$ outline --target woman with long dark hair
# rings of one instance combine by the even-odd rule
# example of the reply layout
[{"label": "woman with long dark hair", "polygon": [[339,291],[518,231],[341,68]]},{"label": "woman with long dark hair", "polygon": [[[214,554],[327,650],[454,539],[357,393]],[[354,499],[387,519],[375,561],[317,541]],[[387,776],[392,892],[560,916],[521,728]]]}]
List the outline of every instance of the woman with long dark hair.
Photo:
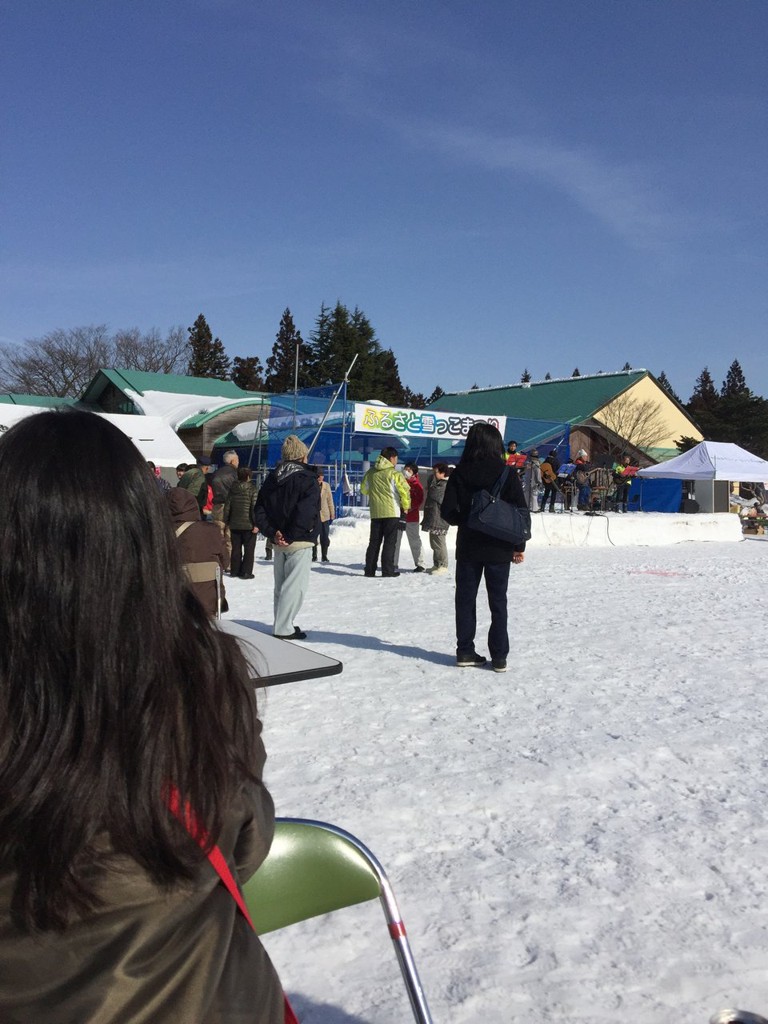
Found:
[{"label": "woman with long dark hair", "polygon": [[[511,563],[520,564],[524,559],[525,543],[515,545],[472,529],[466,525],[473,494],[477,491],[492,488],[505,468],[505,452],[500,431],[488,423],[479,422],[472,425],[468,433],[462,458],[448,480],[441,510],[442,518],[457,526],[455,607],[457,642],[457,666],[462,667],[478,667],[486,664],[486,658],[475,651],[477,592],[484,575],[491,616],[488,643],[493,669],[498,672],[506,672],[509,647],[507,624],[507,590]],[[527,508],[519,476],[515,470],[510,470],[500,498],[520,508]]]},{"label": "woman with long dark hair", "polygon": [[71,411],[34,414],[0,437],[0,482],[4,509],[0,522],[0,1020],[11,1024],[283,1024],[281,985],[263,948],[209,862],[206,853],[217,846],[236,877],[247,878],[267,854],[273,830],[273,803],[261,780],[264,758],[252,684],[236,642],[216,629],[191,591],[182,569],[167,507],[137,448],[118,429],[92,413]]}]

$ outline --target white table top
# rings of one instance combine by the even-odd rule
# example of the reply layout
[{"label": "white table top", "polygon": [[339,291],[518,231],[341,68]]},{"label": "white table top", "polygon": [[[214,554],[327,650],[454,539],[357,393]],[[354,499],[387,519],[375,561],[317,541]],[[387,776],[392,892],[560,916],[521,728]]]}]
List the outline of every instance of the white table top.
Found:
[{"label": "white table top", "polygon": [[261,686],[269,686],[284,683],[318,678],[341,673],[343,666],[341,662],[303,646],[295,642],[279,639],[265,632],[246,620],[221,620],[216,624],[225,632],[236,637],[247,660],[254,673],[254,680]]}]

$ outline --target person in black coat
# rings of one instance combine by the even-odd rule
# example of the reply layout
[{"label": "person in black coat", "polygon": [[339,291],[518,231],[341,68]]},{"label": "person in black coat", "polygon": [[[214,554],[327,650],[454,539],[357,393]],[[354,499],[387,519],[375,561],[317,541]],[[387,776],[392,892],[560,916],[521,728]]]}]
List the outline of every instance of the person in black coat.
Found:
[{"label": "person in black coat", "polygon": [[543,512],[547,504],[549,504],[549,512],[554,514],[555,508],[555,500],[559,490],[557,483],[557,475],[560,468],[560,461],[554,448],[549,454],[542,466],[542,480],[544,484],[544,489],[541,501],[541,511]]},{"label": "person in black coat", "polygon": [[211,519],[223,533],[227,555],[226,569],[230,568],[232,548],[232,539],[229,525],[224,521],[224,507],[231,489],[238,478],[239,457],[235,451],[229,450],[223,454],[223,464],[211,475],[210,482],[213,494],[213,499]]},{"label": "person in black coat", "polygon": [[[469,429],[462,459],[448,480],[441,512],[443,519],[458,527],[456,550],[456,580],[455,603],[457,646],[457,666],[462,667],[479,667],[487,660],[475,651],[476,615],[476,601],[481,578],[485,576],[491,619],[488,641],[493,670],[500,672],[506,671],[509,642],[507,627],[507,592],[510,564],[521,564],[524,559],[525,543],[513,544],[472,529],[466,525],[473,494],[480,490],[492,488],[505,468],[503,441],[500,432],[490,424],[478,422]],[[501,494],[501,499],[521,508],[527,508],[521,483],[518,474],[510,471]]]}]

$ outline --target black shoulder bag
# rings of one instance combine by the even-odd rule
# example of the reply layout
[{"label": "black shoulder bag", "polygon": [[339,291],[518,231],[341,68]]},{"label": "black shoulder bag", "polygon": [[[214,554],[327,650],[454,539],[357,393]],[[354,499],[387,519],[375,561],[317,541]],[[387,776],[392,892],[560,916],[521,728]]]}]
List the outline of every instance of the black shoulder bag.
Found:
[{"label": "black shoulder bag", "polygon": [[524,543],[531,538],[531,519],[529,509],[511,505],[500,496],[509,474],[509,466],[505,468],[491,490],[482,489],[472,495],[470,510],[467,522],[468,527],[496,538],[516,545]]}]

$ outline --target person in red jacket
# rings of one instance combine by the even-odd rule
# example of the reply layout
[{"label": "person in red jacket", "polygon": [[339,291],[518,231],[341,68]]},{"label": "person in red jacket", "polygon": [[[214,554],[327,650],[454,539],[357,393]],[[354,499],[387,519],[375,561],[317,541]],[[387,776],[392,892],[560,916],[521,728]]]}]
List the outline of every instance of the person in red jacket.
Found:
[{"label": "person in red jacket", "polygon": [[397,537],[395,555],[395,565],[398,566],[401,543],[404,531],[415,563],[414,572],[424,572],[425,568],[419,526],[419,513],[424,501],[424,490],[418,476],[418,467],[416,463],[410,462],[404,465],[403,474],[409,486],[411,502],[410,509],[401,516],[401,527]]}]

